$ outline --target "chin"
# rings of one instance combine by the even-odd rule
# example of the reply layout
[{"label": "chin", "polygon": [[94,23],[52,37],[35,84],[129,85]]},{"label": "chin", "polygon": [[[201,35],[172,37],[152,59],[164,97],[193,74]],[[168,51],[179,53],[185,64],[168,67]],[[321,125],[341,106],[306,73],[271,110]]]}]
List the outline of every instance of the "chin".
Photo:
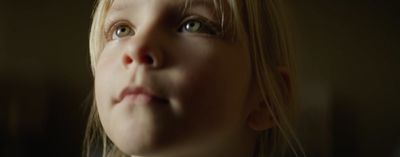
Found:
[{"label": "chin", "polygon": [[[158,154],[163,150],[164,151],[169,144],[158,131],[150,128],[146,128],[143,126],[139,129],[134,129],[139,127],[133,128],[131,125],[131,128],[125,128],[121,131],[111,134],[110,138],[117,148],[126,154],[130,155],[141,156],[150,156]],[[172,141],[167,141],[170,142]]]},{"label": "chin", "polygon": [[126,138],[122,137],[113,141],[113,142],[118,148],[120,150],[126,154],[130,155],[147,156],[155,153],[157,151],[156,150],[160,149],[159,146],[156,141],[153,141],[145,139],[135,138],[131,137]]}]

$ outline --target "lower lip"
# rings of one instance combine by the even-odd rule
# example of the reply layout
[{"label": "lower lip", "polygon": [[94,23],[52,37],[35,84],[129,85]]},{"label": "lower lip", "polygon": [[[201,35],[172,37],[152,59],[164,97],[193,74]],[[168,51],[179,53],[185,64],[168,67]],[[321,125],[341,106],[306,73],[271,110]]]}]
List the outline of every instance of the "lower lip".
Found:
[{"label": "lower lip", "polygon": [[128,94],[130,95],[126,95],[121,102],[122,102],[135,105],[142,105],[159,104],[164,104],[165,102],[161,100],[160,99],[147,94]]}]

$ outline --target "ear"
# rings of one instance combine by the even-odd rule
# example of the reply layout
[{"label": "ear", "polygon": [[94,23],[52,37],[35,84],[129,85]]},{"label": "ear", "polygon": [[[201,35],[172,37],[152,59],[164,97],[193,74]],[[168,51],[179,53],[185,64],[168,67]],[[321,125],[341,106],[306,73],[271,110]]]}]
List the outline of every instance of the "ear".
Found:
[{"label": "ear", "polygon": [[[256,131],[261,131],[269,129],[274,127],[275,123],[274,119],[271,114],[270,107],[268,107],[268,102],[264,102],[267,100],[263,100],[263,98],[259,87],[257,85],[256,87],[252,89],[255,89],[255,93],[253,93],[255,96],[255,103],[251,104],[253,105],[247,119],[247,122],[250,128]],[[277,68],[278,76],[279,74],[282,79],[284,84],[285,85],[280,87],[284,88],[287,88],[288,91],[291,92],[291,86],[289,73],[287,68],[283,67],[279,67]]]},{"label": "ear", "polygon": [[280,87],[285,88],[287,89],[283,89],[289,93],[292,93],[293,91],[291,79],[291,77],[289,73],[289,69],[287,67],[283,67],[281,66],[277,68],[277,71],[281,78],[282,78],[283,82],[283,86]]},{"label": "ear", "polygon": [[258,81],[252,81],[252,89],[250,95],[251,95],[250,108],[247,118],[247,123],[250,128],[255,131],[262,131],[273,127],[274,125],[274,121],[270,113],[270,108],[266,105],[269,105],[264,100],[259,86],[256,82]]},{"label": "ear", "polygon": [[247,121],[250,128],[255,131],[261,131],[269,129],[273,127],[274,127],[275,124],[273,119],[270,113],[269,109],[264,101],[262,101],[258,103],[249,114]]}]

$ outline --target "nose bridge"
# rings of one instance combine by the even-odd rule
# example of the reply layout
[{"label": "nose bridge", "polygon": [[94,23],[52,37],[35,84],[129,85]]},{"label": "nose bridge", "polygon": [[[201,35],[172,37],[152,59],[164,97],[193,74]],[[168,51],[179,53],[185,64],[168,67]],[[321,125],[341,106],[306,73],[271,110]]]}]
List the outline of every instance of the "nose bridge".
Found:
[{"label": "nose bridge", "polygon": [[163,49],[162,51],[163,40],[162,40],[164,33],[162,28],[161,19],[155,16],[148,18],[142,22],[138,25],[136,27],[135,35],[131,38],[128,44],[128,48],[123,55],[123,61],[124,65],[128,68],[130,64],[135,62],[140,65],[145,65],[151,67],[160,67],[163,62]]},{"label": "nose bridge", "polygon": [[138,46],[143,45],[141,46],[151,47],[156,46],[158,45],[156,44],[161,42],[159,40],[162,34],[161,29],[156,28],[162,26],[156,23],[158,22],[154,22],[150,21],[151,22],[147,22],[141,26],[137,27],[137,29],[135,35],[132,39],[133,39],[132,42],[133,42]]},{"label": "nose bridge", "polygon": [[136,28],[137,28],[137,32],[136,38],[141,41],[144,42],[154,44],[160,43],[162,41],[161,39],[165,36],[169,26],[166,21],[168,18],[169,14],[168,12],[169,8],[167,2],[162,1],[150,0],[149,1],[149,5],[148,5],[144,8],[145,10],[143,15],[141,19]]},{"label": "nose bridge", "polygon": [[168,1],[148,0],[146,4],[141,9],[140,18],[138,18],[138,21],[135,21],[136,28],[134,37],[132,38],[132,42],[139,47],[144,47],[147,49],[155,49],[160,48],[164,41],[163,39],[167,33],[166,34],[167,27],[165,21],[168,15],[168,5],[169,7]]}]

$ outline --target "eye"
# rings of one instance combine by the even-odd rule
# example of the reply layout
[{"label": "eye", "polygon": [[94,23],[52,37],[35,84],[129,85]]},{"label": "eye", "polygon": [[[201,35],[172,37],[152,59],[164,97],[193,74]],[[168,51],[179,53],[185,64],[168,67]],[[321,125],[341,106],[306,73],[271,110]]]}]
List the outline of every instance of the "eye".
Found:
[{"label": "eye", "polygon": [[187,32],[198,32],[202,26],[202,23],[198,21],[192,20],[191,20],[187,22],[183,25],[183,30]]},{"label": "eye", "polygon": [[125,24],[121,25],[119,25],[113,30],[112,39],[113,40],[120,38],[122,38],[128,36],[134,35],[134,30],[129,26]]},{"label": "eye", "polygon": [[209,22],[202,22],[205,20],[201,20],[193,19],[192,20],[188,20],[181,25],[179,29],[179,32],[186,33],[200,33],[205,34],[216,35],[218,32],[216,28],[215,26],[214,28],[214,24],[212,24]]}]

